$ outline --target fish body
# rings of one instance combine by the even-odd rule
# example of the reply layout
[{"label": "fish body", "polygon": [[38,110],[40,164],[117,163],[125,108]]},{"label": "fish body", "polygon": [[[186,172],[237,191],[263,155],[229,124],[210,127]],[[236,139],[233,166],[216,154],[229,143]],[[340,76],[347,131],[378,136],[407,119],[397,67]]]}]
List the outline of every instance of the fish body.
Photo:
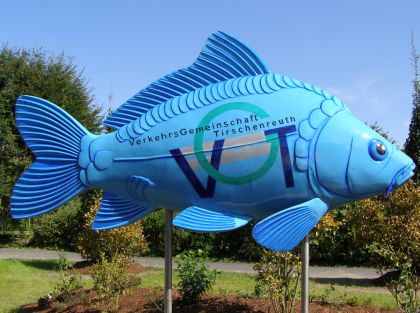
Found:
[{"label": "fish body", "polygon": [[97,230],[127,225],[162,207],[182,212],[173,220],[176,226],[195,231],[226,231],[241,227],[253,219],[260,220],[253,229],[254,238],[263,246],[278,251],[291,250],[311,230],[325,213],[341,204],[384,193],[388,194],[392,189],[401,185],[413,175],[414,162],[384,138],[355,118],[343,102],[315,86],[271,72],[261,59],[248,47],[229,35],[219,32],[210,36],[205,47],[193,65],[168,75],[139,92],[105,120],[103,124],[117,129],[109,134],[92,135],[66,113],[50,102],[32,96],[23,96],[18,99],[16,112],[17,124],[23,138],[37,157],[36,161],[22,176],[15,188],[12,197],[12,213],[15,218],[22,218],[46,212],[63,203],[83,190],[90,188],[104,189],[103,201],[93,225]]}]

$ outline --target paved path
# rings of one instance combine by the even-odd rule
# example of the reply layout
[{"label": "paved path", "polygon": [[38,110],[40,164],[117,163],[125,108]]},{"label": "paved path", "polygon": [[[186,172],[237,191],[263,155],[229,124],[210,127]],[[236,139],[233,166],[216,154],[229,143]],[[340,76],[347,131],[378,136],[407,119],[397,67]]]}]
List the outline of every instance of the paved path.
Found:
[{"label": "paved path", "polygon": [[[376,270],[371,268],[332,267],[321,267],[310,267],[309,272],[310,278],[320,282],[327,283],[366,284],[377,283],[379,276]],[[59,256],[57,251],[29,249],[5,248],[0,248],[0,259],[55,259]],[[251,263],[223,262],[208,262],[207,264],[210,269],[227,272],[246,273],[250,274],[254,273],[252,268],[253,264]],[[134,260],[142,265],[146,266],[162,268],[164,267],[164,258],[144,257],[139,257]],[[72,252],[66,252],[68,258],[73,261],[78,261],[82,260],[80,254]]]}]

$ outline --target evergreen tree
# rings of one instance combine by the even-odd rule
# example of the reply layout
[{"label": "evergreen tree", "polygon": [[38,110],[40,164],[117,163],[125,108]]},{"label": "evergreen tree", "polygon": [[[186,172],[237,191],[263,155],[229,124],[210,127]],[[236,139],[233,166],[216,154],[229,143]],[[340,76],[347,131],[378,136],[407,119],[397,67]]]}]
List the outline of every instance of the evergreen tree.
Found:
[{"label": "evergreen tree", "polygon": [[416,164],[415,175],[413,178],[416,183],[420,183],[420,174],[419,170],[420,162],[420,85],[419,68],[419,64],[420,54],[418,54],[415,48],[414,41],[414,37],[412,33],[412,63],[414,67],[413,94],[413,104],[411,120],[409,128],[409,134],[407,139],[405,143],[405,151],[413,160]]},{"label": "evergreen tree", "polygon": [[93,97],[86,81],[71,59],[67,58],[62,54],[56,57],[48,55],[42,50],[13,49],[3,45],[0,49],[0,214],[0,224],[4,222],[5,218],[8,214],[8,209],[11,191],[15,183],[26,167],[32,163],[33,156],[20,137],[17,130],[14,117],[15,103],[18,96],[27,94],[40,97],[48,100],[60,106],[75,118],[90,131],[98,131],[100,123],[100,108],[93,106]]}]

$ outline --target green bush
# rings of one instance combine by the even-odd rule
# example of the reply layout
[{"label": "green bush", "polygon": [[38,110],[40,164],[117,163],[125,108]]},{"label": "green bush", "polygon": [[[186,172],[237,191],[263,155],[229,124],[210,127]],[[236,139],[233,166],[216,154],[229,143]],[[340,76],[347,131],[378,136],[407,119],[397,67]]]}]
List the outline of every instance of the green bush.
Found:
[{"label": "green bush", "polygon": [[364,247],[357,238],[354,222],[351,217],[352,211],[359,210],[360,203],[351,203],[327,213],[310,233],[311,255],[311,262],[316,264],[337,265],[371,265],[371,261]]},{"label": "green bush", "polygon": [[129,273],[128,269],[129,261],[126,256],[118,255],[114,255],[113,259],[110,261],[102,254],[100,258],[100,262],[93,266],[90,272],[94,284],[94,288],[98,293],[99,296],[109,312],[118,311],[119,296],[134,287],[137,287],[141,282],[140,277]]},{"label": "green bush", "polygon": [[101,254],[110,261],[116,255],[124,255],[129,258],[143,254],[147,251],[147,244],[143,235],[142,228],[140,222],[136,222],[124,227],[113,229],[98,231],[92,230],[91,225],[101,202],[101,192],[96,190],[91,190],[86,196],[84,200],[83,207],[87,212],[84,217],[83,228],[79,236],[77,247],[83,258],[96,262],[101,260]]},{"label": "green bush", "polygon": [[73,249],[77,243],[77,235],[81,230],[82,221],[81,207],[81,203],[80,198],[76,198],[54,211],[36,218],[33,225],[33,236],[29,244],[41,247],[57,248],[66,249]]},{"label": "green bush", "polygon": [[[252,224],[233,231],[220,233],[196,233],[183,230],[178,228],[174,228],[173,243],[173,253],[177,254],[189,249],[194,250],[202,250],[206,252],[210,258],[228,258],[251,261],[258,259],[261,250],[252,237]],[[145,217],[142,221],[143,233],[149,245],[150,255],[164,257],[164,240],[165,210],[158,210]]]},{"label": "green bush", "polygon": [[420,266],[420,186],[411,180],[392,193],[388,201],[381,197],[377,197],[361,201],[358,210],[353,210],[349,216],[349,220],[353,222],[360,245],[365,247],[371,257],[371,261],[383,275],[390,269],[396,270],[393,274],[386,274],[385,284],[394,297],[398,305],[407,313],[417,313],[420,308],[416,293],[420,286],[419,272]]},{"label": "green bush", "polygon": [[[364,247],[359,245],[356,236],[352,220],[348,220],[349,211],[359,204],[350,204],[326,214],[325,216],[311,234],[311,263],[335,265],[339,264],[358,265],[370,265],[371,263]],[[251,222],[247,225],[239,229],[233,231],[218,233],[196,233],[176,228],[174,228],[173,245],[174,255],[190,249],[195,250],[199,249],[206,252],[209,257],[219,259],[231,259],[254,262],[259,260],[262,254],[262,247],[256,243],[252,236],[252,230],[255,224]],[[164,257],[164,237],[165,215],[164,209],[151,213],[142,220],[143,233],[149,245],[150,255]]]},{"label": "green bush", "polygon": [[149,245],[149,251],[150,255],[157,256],[164,256],[164,244],[165,222],[165,210],[158,210],[153,212],[142,219],[142,223],[143,233]]},{"label": "green bush", "polygon": [[268,295],[271,301],[274,312],[279,313],[289,313],[293,312],[294,303],[301,273],[301,263],[299,255],[296,251],[281,253],[264,249],[260,261],[255,264],[253,269],[257,271],[256,278],[256,294]]},{"label": "green bush", "polygon": [[71,292],[82,287],[81,276],[75,273],[74,269],[72,264],[66,256],[64,252],[60,251],[59,253],[59,257],[57,261],[57,268],[60,272],[60,279],[55,289],[55,292],[58,296],[59,301],[63,302],[67,302],[71,296]]},{"label": "green bush", "polygon": [[210,290],[213,285],[214,285],[218,272],[214,270],[212,272],[205,267],[206,253],[201,250],[190,250],[178,255],[176,261],[180,280],[178,284],[182,298],[182,301],[186,304],[196,303],[202,295]]},{"label": "green bush", "polygon": [[[164,240],[165,218],[165,210],[158,210],[145,217],[141,222],[144,235],[149,245],[151,255],[156,256],[164,256]],[[200,249],[210,253],[213,249],[213,240],[216,234],[210,233],[195,233],[183,230],[178,228],[174,228],[173,241],[173,251],[175,255],[189,249]]]}]

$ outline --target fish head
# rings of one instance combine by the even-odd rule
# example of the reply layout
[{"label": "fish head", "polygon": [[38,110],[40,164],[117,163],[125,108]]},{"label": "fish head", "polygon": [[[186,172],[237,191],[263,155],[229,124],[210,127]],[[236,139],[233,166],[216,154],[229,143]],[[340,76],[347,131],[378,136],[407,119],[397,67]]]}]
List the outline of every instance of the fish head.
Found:
[{"label": "fish head", "polygon": [[320,132],[315,147],[315,164],[318,183],[330,194],[345,198],[349,201],[361,199],[380,194],[386,194],[387,198],[392,190],[400,186],[414,175],[414,162],[404,153],[382,136],[346,111],[338,113],[329,120]]}]

